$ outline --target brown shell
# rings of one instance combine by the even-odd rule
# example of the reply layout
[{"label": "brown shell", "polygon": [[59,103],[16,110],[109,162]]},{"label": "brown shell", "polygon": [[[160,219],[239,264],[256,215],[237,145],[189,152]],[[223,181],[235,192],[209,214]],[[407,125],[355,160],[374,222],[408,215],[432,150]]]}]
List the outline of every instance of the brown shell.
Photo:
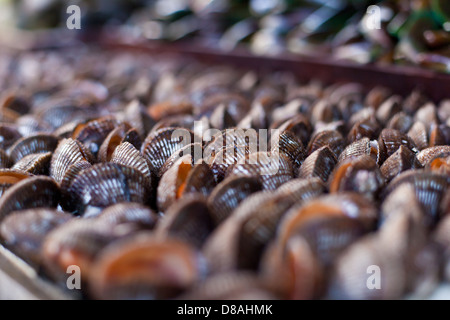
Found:
[{"label": "brown shell", "polygon": [[329,189],[330,193],[335,193],[345,191],[353,191],[373,199],[377,196],[378,193],[384,185],[384,179],[380,170],[375,160],[371,157],[367,155],[348,159],[339,163],[337,167],[334,170],[329,180]]},{"label": "brown shell", "polygon": [[274,190],[284,183],[290,180],[294,177],[294,170],[291,162],[283,153],[258,152],[250,154],[244,158],[241,158],[238,162],[229,172],[230,172],[229,176],[259,176],[265,190]]},{"label": "brown shell", "polygon": [[77,140],[84,144],[89,151],[96,157],[99,151],[101,145],[106,138],[110,132],[117,128],[119,125],[123,124],[122,122],[113,117],[106,117],[102,118],[96,119],[83,124],[79,124],[75,129],[72,134],[72,138]]},{"label": "brown shell", "polygon": [[380,149],[385,151],[386,157],[388,157],[395,153],[399,148],[402,145],[408,148],[414,152],[418,152],[418,151],[413,141],[407,135],[403,134],[397,130],[389,129],[383,129],[379,137],[378,141]]},{"label": "brown shell", "polygon": [[413,118],[403,112],[398,112],[400,113],[395,114],[390,120],[387,125],[386,128],[398,130],[400,132],[404,134],[406,134],[410,129],[413,126],[414,122]]},{"label": "brown shell", "polygon": [[141,152],[144,157],[149,163],[152,169],[158,177],[162,177],[159,172],[161,168],[170,156],[185,146],[194,142],[194,136],[193,132],[187,129],[177,128],[169,127],[171,128],[165,128],[149,134],[145,140],[142,146]]},{"label": "brown shell", "polygon": [[110,161],[113,154],[115,150],[120,144],[124,142],[128,142],[132,145],[137,149],[140,150],[142,144],[138,133],[136,129],[133,129],[126,125],[123,124],[118,127],[109,133],[101,145],[98,154],[98,162],[106,162]]},{"label": "brown shell", "polygon": [[168,170],[182,157],[189,154],[192,158],[192,164],[198,163],[202,158],[203,156],[203,148],[202,143],[197,142],[188,145],[173,153],[167,160],[164,164],[159,171],[160,176],[164,175],[164,173]]},{"label": "brown shell", "polygon": [[110,162],[113,163],[124,165],[131,167],[141,172],[145,176],[151,179],[151,171],[149,166],[147,162],[137,149],[130,142],[124,142],[116,147],[110,158]]},{"label": "brown shell", "polygon": [[[394,254],[381,244],[379,239],[375,236],[367,236],[354,244],[339,257],[336,263],[330,279],[329,296],[333,299],[361,299],[365,300],[388,299],[400,299],[404,294],[406,287],[406,277],[403,264],[399,257]],[[377,271],[376,266],[381,270],[380,289],[375,290],[367,286],[369,276]]]},{"label": "brown shell", "polygon": [[157,227],[156,234],[161,238],[172,237],[177,238],[192,245],[199,249],[212,231],[214,227],[212,216],[208,207],[206,201],[203,197],[188,197],[178,201],[168,208],[164,216],[161,220]]},{"label": "brown shell", "polygon": [[9,150],[10,156],[13,162],[16,163],[24,157],[31,154],[53,152],[56,148],[58,144],[58,138],[52,135],[44,134],[39,134],[34,136],[26,137],[19,139]]},{"label": "brown shell", "polygon": [[437,146],[433,147],[427,148],[417,154],[417,159],[421,164],[423,166],[429,165],[433,160],[439,157],[446,157],[450,155],[450,146]]},{"label": "brown shell", "polygon": [[408,132],[408,135],[415,144],[418,149],[418,150],[422,150],[428,147],[429,145],[427,130],[425,126],[422,122],[416,122],[411,128]]},{"label": "brown shell", "polygon": [[380,130],[380,126],[374,121],[370,119],[366,119],[366,120],[359,121],[355,123],[348,133],[347,138],[348,142],[352,143],[358,140],[360,140],[366,137],[367,138],[371,140],[375,139],[378,137]]},{"label": "brown shell", "polygon": [[386,196],[401,185],[405,183],[410,184],[414,189],[416,194],[416,198],[423,208],[427,216],[427,224],[431,226],[436,224],[444,213],[440,213],[440,204],[443,199],[449,183],[450,183],[450,177],[431,172],[426,172],[422,170],[410,170],[404,172],[391,181],[384,190],[384,195]]},{"label": "brown shell", "polygon": [[12,212],[16,211],[43,207],[52,208],[56,208],[60,199],[60,192],[59,188],[52,178],[41,176],[24,179],[16,183],[4,193],[0,199],[0,221],[2,220]]},{"label": "brown shell", "polygon": [[158,215],[151,209],[141,204],[135,203],[120,203],[111,206],[102,211],[98,216],[97,219],[102,223],[114,226],[124,225],[131,226],[138,230],[150,230],[154,228],[156,224],[159,219]]},{"label": "brown shell", "polygon": [[7,169],[1,169],[0,172],[0,198],[6,191],[6,190],[18,182],[28,178],[32,176],[32,174],[15,170]]},{"label": "brown shell", "polygon": [[94,158],[81,142],[70,138],[61,140],[53,154],[51,163],[50,168],[50,176],[55,179],[56,182],[61,183],[61,182],[70,166],[79,162],[87,162],[92,163],[94,162]]},{"label": "brown shell", "polygon": [[63,209],[69,212],[76,212],[77,208],[76,198],[71,194],[70,187],[72,183],[79,175],[82,171],[91,168],[93,165],[86,161],[81,161],[76,163],[69,166],[64,176],[61,181],[60,185],[61,193],[61,199],[60,204]]},{"label": "brown shell", "polygon": [[52,153],[48,152],[47,153],[43,153],[31,154],[24,157],[15,164],[11,169],[14,170],[30,173],[36,175],[48,175],[51,161],[52,157]]},{"label": "brown shell", "polygon": [[281,124],[278,128],[281,132],[288,131],[292,132],[296,136],[301,140],[304,145],[307,145],[311,135],[312,131],[312,127],[309,121],[305,116],[299,114],[294,117]]},{"label": "brown shell", "polygon": [[386,180],[386,181],[390,181],[402,172],[407,170],[421,167],[420,163],[417,161],[416,156],[410,149],[404,146],[400,146],[398,150],[386,160],[380,168],[381,172]]},{"label": "brown shell", "polygon": [[104,247],[118,238],[111,229],[110,225],[96,223],[89,219],[72,219],[72,220],[56,228],[48,234],[43,243],[41,251],[43,264],[45,268],[46,273],[49,277],[62,282],[65,284],[67,280],[67,270],[69,266],[78,266],[81,271],[81,280],[86,281],[92,271],[92,265],[95,259]]},{"label": "brown shell", "polygon": [[345,146],[345,140],[341,134],[337,131],[332,131],[326,130],[318,133],[314,135],[311,139],[307,148],[307,154],[309,155],[321,148],[327,145],[337,158],[343,150]]},{"label": "brown shell", "polygon": [[393,95],[388,99],[383,102],[377,109],[376,114],[376,118],[383,124],[387,124],[387,123],[395,114],[399,113],[402,109],[402,100],[403,100],[400,96],[396,95]]},{"label": "brown shell", "polygon": [[0,169],[5,169],[10,167],[13,163],[12,161],[6,152],[2,149],[0,149]]},{"label": "brown shell", "polygon": [[247,156],[251,151],[245,146],[233,146],[231,147],[225,147],[217,151],[214,158],[210,164],[211,170],[214,176],[214,178],[219,184],[223,180],[226,175],[228,170],[234,166],[239,160]]},{"label": "brown shell", "polygon": [[165,299],[172,298],[181,293],[203,277],[204,266],[199,255],[189,246],[181,241],[170,239],[160,241],[150,234],[139,234],[135,236],[113,244],[103,251],[96,261],[90,279],[90,292],[95,299]]},{"label": "brown shell", "polygon": [[3,124],[0,124],[0,148],[7,149],[11,146],[22,137],[22,136],[15,125],[5,123],[1,123]]},{"label": "brown shell", "polygon": [[237,208],[239,204],[249,196],[254,193],[262,190],[262,185],[260,181],[257,177],[244,177],[239,176],[227,178],[215,187],[208,199],[208,204],[214,221],[217,226],[221,223]]},{"label": "brown shell", "polygon": [[372,141],[368,138],[363,138],[356,141],[347,146],[344,150],[339,157],[338,161],[341,162],[347,159],[352,157],[356,157],[364,155],[368,155],[372,157],[376,160],[379,165],[384,161],[385,157],[384,151],[379,148],[379,144],[376,140]]},{"label": "brown shell", "polygon": [[186,180],[188,176],[192,169],[192,161],[190,155],[186,155],[181,158],[162,176],[158,186],[157,193],[157,204],[158,210],[163,212],[177,199],[181,197],[184,190]]},{"label": "brown shell", "polygon": [[35,265],[39,265],[42,258],[40,254],[40,249],[44,239],[50,231],[70,220],[71,216],[55,210],[45,209],[31,209],[27,210],[15,212],[6,217],[0,225],[0,237],[5,245],[27,261]]},{"label": "brown shell", "polygon": [[327,182],[329,176],[337,163],[336,157],[329,147],[325,146],[313,152],[310,156],[308,156],[305,160],[300,168],[298,177],[306,179],[315,177],[319,177],[323,182]]},{"label": "brown shell", "polygon": [[84,214],[87,210],[92,211],[88,214],[93,214],[97,211],[117,203],[125,202],[147,203],[151,200],[147,197],[151,194],[151,180],[136,169],[118,164],[106,163],[101,163],[93,166],[82,171],[78,175],[72,182],[68,189],[68,194],[72,195],[73,200],[79,214]]},{"label": "brown shell", "polygon": [[302,163],[305,157],[305,149],[300,139],[296,137],[293,133],[289,131],[284,131],[286,132],[281,133],[275,142],[273,140],[274,136],[271,137],[271,152],[278,152],[282,153],[288,157],[293,165],[295,174],[296,174]]}]

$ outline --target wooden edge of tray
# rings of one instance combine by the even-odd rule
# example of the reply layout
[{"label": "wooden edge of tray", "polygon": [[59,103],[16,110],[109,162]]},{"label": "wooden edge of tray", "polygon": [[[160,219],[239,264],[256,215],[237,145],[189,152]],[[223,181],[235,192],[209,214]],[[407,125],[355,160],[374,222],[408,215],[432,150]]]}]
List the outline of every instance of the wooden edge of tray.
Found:
[{"label": "wooden edge of tray", "polygon": [[71,300],[75,298],[73,297],[63,291],[55,285],[41,278],[34,269],[25,262],[3,246],[0,244],[0,300]]}]

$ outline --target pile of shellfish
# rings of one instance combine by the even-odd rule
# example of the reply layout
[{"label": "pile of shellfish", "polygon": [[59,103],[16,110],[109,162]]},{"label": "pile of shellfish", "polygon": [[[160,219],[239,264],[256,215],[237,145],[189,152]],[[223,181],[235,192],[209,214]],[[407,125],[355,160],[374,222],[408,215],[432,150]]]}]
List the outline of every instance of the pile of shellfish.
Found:
[{"label": "pile of shellfish", "polygon": [[[1,120],[0,127],[0,242],[38,270],[42,276],[65,288],[70,266],[80,267],[83,298],[95,299],[369,299],[426,298],[443,282],[450,280],[450,190],[450,101],[433,102],[418,90],[403,98],[382,86],[367,89],[356,83],[324,84],[314,80],[301,84],[291,73],[240,71],[228,66],[209,66],[183,57],[151,56],[82,48],[71,52],[0,53]],[[248,132],[266,133],[265,139],[250,140]],[[228,139],[229,132],[239,133]],[[271,166],[277,158],[276,171]]]}]

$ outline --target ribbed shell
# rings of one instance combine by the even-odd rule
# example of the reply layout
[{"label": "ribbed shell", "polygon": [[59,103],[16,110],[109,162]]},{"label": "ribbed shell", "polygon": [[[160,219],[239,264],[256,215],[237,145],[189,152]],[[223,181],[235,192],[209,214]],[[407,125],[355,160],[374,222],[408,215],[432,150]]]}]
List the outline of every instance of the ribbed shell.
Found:
[{"label": "ribbed shell", "polygon": [[231,147],[223,148],[215,153],[215,156],[210,165],[211,166],[211,170],[214,175],[215,180],[219,183],[223,180],[226,175],[228,170],[236,164],[239,160],[243,158],[249,154],[249,149],[244,146],[233,146]]},{"label": "ribbed shell", "polygon": [[22,137],[15,125],[4,123],[0,125],[0,148],[5,149],[5,150],[11,146]]},{"label": "ribbed shell", "polygon": [[407,133],[418,149],[418,150],[422,150],[428,147],[429,145],[427,130],[425,126],[422,122],[418,121],[413,125]]},{"label": "ribbed shell", "polygon": [[20,160],[24,157],[31,154],[53,152],[56,148],[58,144],[58,138],[52,135],[44,134],[38,134],[38,135],[22,138],[15,143],[9,150],[10,156],[13,162],[15,163]]},{"label": "ribbed shell", "polygon": [[262,185],[258,177],[242,177],[238,176],[228,178],[221,182],[212,192],[208,199],[208,204],[215,222],[217,226],[224,221],[242,201],[255,192],[262,190]]},{"label": "ribbed shell", "polygon": [[81,172],[73,181],[68,190],[68,194],[73,194],[79,213],[83,213],[88,207],[95,209],[105,208],[111,205],[122,202],[127,202],[146,203],[149,201],[148,197],[150,194],[150,180],[139,171],[133,168],[121,165],[109,163],[97,164]]},{"label": "ribbed shell", "polygon": [[20,181],[28,178],[32,176],[32,174],[15,170],[7,169],[0,169],[0,198],[5,193],[8,188]]},{"label": "ribbed shell", "polygon": [[2,149],[0,149],[0,169],[5,169],[10,167],[13,163],[8,154]]},{"label": "ribbed shell", "polygon": [[202,197],[188,197],[178,201],[168,209],[157,228],[156,232],[159,236],[164,238],[168,236],[176,238],[189,243],[195,247],[200,248],[209,235],[212,231],[214,227],[210,211],[207,205],[206,200]]},{"label": "ribbed shell", "polygon": [[15,184],[4,193],[0,199],[0,221],[12,212],[16,211],[43,207],[52,208],[56,208],[60,199],[60,191],[58,185],[50,178],[41,176],[25,179]]},{"label": "ribbed shell", "polygon": [[420,164],[416,161],[416,156],[411,150],[404,146],[400,146],[398,150],[386,160],[380,168],[381,172],[387,181],[390,181],[402,172],[411,169],[420,167]]},{"label": "ribbed shell", "polygon": [[343,150],[345,146],[345,140],[341,133],[337,131],[326,130],[318,133],[314,135],[311,139],[307,148],[307,154],[310,155],[315,151],[327,145],[330,149],[338,157]]},{"label": "ribbed shell", "polygon": [[141,204],[135,203],[120,203],[109,207],[102,211],[98,218],[101,223],[105,223],[114,226],[124,224],[132,224],[137,226],[143,229],[153,229],[156,224],[158,220],[158,215],[149,208]]},{"label": "ribbed shell", "polygon": [[310,156],[308,156],[305,160],[300,168],[299,173],[299,178],[307,179],[315,177],[319,177],[322,181],[326,183],[329,176],[337,163],[336,155],[326,146],[325,146],[313,152]]},{"label": "ribbed shell", "polygon": [[294,170],[291,162],[283,153],[276,154],[272,154],[269,152],[257,152],[240,159],[236,165],[230,170],[230,176],[259,176],[263,185],[263,189],[268,190],[274,190],[294,177]]},{"label": "ribbed shell", "polygon": [[29,173],[36,175],[48,175],[50,164],[52,157],[52,153],[48,152],[47,153],[43,153],[31,154],[24,157],[15,164],[11,169]]},{"label": "ribbed shell", "polygon": [[131,143],[127,142],[123,142],[115,149],[111,157],[110,162],[113,163],[124,165],[131,167],[141,172],[142,174],[150,179],[151,173],[148,163],[140,153]]},{"label": "ribbed shell", "polygon": [[424,166],[428,165],[434,159],[438,157],[445,157],[450,155],[450,146],[436,146],[434,147],[426,148],[417,154],[417,160]]},{"label": "ribbed shell", "polygon": [[142,142],[136,129],[132,129],[127,125],[122,125],[110,132],[101,145],[98,155],[98,162],[107,162],[111,160],[112,155],[117,147],[123,142],[127,142],[134,146],[138,151],[141,147]]},{"label": "ribbed shell", "polygon": [[32,209],[15,212],[8,216],[4,220],[0,225],[0,235],[5,245],[11,248],[23,258],[37,265],[41,261],[40,249],[44,239],[50,231],[70,220],[71,216],[55,210],[45,209]]},{"label": "ribbed shell", "polygon": [[[170,156],[183,147],[194,142],[194,135],[192,131],[182,128],[165,128],[149,134],[143,143],[141,152],[145,158],[150,164],[155,173],[160,177],[159,171]],[[176,130],[181,130],[186,136],[173,135]]]},{"label": "ribbed shell", "polygon": [[50,169],[50,176],[55,179],[56,182],[61,183],[69,167],[72,165],[82,161],[93,163],[93,156],[85,148],[83,144],[76,140],[69,138],[61,141],[56,149],[53,154]]}]

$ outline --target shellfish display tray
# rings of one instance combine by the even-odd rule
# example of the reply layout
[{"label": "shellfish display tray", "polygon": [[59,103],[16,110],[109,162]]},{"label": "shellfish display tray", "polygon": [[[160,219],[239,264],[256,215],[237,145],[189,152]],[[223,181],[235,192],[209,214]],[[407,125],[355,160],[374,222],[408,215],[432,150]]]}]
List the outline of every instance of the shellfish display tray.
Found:
[{"label": "shellfish display tray", "polygon": [[[317,79],[326,83],[357,82],[367,88],[371,88],[381,85],[389,88],[395,93],[405,96],[418,89],[435,102],[450,98],[450,75],[414,67],[369,65],[360,65],[348,62],[318,59],[287,54],[272,57],[262,56],[256,56],[245,50],[237,49],[230,52],[226,52],[200,44],[176,43],[169,43],[154,41],[135,41],[131,42],[93,36],[88,38],[59,45],[43,43],[31,46],[25,50],[36,51],[51,51],[66,50],[71,47],[75,47],[81,42],[101,49],[140,53],[156,54],[164,53],[187,56],[205,63],[229,65],[245,70],[256,70],[260,71],[273,70],[290,71],[301,80]],[[82,299],[81,295],[74,291],[62,288],[50,281],[41,277],[39,271],[28,264],[5,247],[0,244],[0,299],[39,299],[46,300],[69,299]],[[450,299],[450,286],[442,285],[429,299]]]}]

